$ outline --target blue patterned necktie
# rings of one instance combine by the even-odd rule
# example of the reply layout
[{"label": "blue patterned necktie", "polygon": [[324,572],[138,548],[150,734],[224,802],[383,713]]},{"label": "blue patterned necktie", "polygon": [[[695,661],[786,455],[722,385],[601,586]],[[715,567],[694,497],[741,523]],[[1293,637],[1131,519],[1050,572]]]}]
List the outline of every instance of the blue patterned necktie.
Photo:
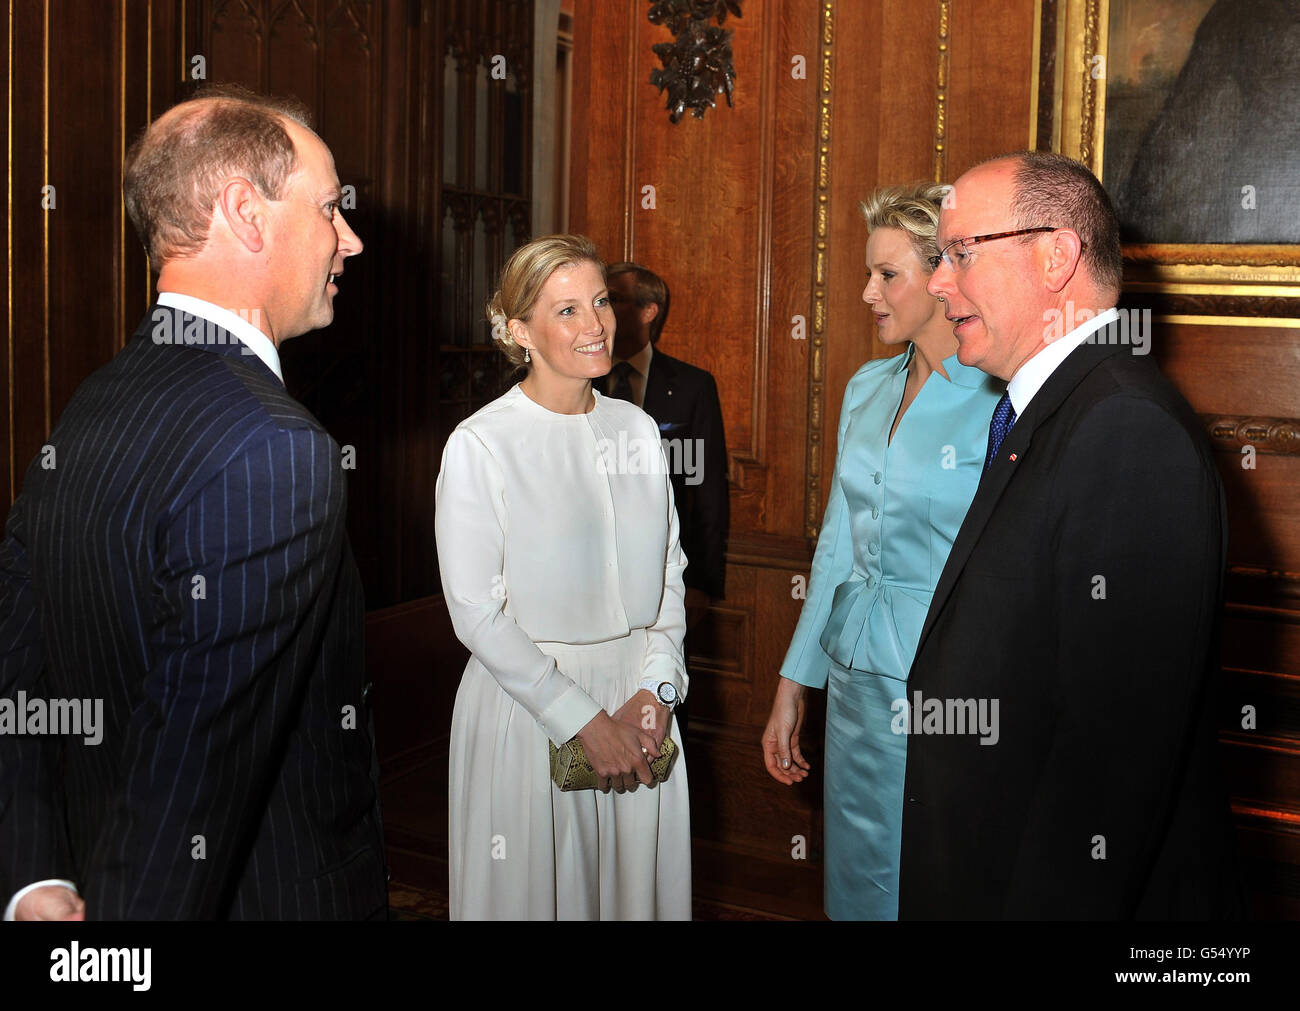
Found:
[{"label": "blue patterned necktie", "polygon": [[989,469],[1004,439],[1016,421],[1016,414],[1009,398],[1008,394],[1004,393],[998,402],[993,413],[989,432],[988,445],[984,467],[984,472]]}]

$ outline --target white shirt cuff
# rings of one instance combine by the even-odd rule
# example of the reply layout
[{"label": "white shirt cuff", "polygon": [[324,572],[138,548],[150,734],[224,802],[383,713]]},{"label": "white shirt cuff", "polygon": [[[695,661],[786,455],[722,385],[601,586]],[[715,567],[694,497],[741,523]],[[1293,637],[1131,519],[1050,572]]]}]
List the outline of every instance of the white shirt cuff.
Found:
[{"label": "white shirt cuff", "polygon": [[603,711],[601,706],[576,684],[563,692],[559,698],[537,717],[537,721],[549,738],[559,747],[574,737],[597,715]]},{"label": "white shirt cuff", "polygon": [[60,879],[47,879],[29,884],[14,894],[5,909],[3,921],[13,921],[17,906],[23,897],[35,889],[42,887],[55,885],[65,887],[79,895],[76,885],[71,881]]}]

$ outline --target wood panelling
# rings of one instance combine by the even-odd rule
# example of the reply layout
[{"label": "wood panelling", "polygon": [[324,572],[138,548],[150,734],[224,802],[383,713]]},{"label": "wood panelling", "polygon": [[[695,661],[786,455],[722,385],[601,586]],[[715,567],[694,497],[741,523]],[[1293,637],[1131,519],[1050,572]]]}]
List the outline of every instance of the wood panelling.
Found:
[{"label": "wood panelling", "polygon": [[[1300,327],[1293,321],[1252,318],[1249,301],[1218,298],[1206,317],[1184,314],[1155,317],[1153,348],[1158,362],[1201,416],[1211,437],[1228,500],[1229,537],[1225,616],[1221,649],[1226,682],[1222,714],[1223,752],[1237,823],[1243,878],[1255,916],[1295,916],[1300,909],[1300,494],[1300,462],[1296,434],[1300,429]],[[1145,293],[1134,293],[1128,300],[1139,304]],[[1222,314],[1236,303],[1236,318]]]},{"label": "wood panelling", "polygon": [[[1161,367],[1199,412],[1233,414],[1245,410],[1250,414],[1295,417],[1300,386],[1300,319],[1293,327],[1220,325],[1211,317],[1200,323],[1181,316],[1174,325],[1157,317],[1153,321],[1156,331],[1153,344]],[[1241,391],[1248,391],[1249,399],[1243,399]]]},{"label": "wood panelling", "polygon": [[977,4],[957,1],[950,4],[952,15],[951,46],[951,98],[949,102],[946,169],[943,181],[950,182],[982,159],[1025,148],[1029,134],[1034,10],[1033,0],[1000,0]]},{"label": "wood panelling", "polygon": [[151,292],[145,258],[121,202],[121,162],[126,148],[154,112],[172,103],[180,86],[179,5],[161,0],[12,0],[3,6],[5,43],[0,49],[6,91],[5,136],[7,187],[2,207],[6,245],[4,352],[0,357],[7,402],[3,417],[7,458],[4,478],[9,501],[18,494],[24,472],[78,384],[121,347],[147,305]]},{"label": "wood panelling", "polygon": [[[1229,566],[1276,570],[1300,577],[1300,457],[1294,454],[1294,440],[1267,438],[1269,427],[1300,427],[1300,328],[1228,326],[1181,316],[1173,323],[1156,317],[1152,344],[1159,365],[1201,415],[1211,433],[1221,426],[1233,428],[1232,438],[1214,438],[1216,455],[1229,500]],[[1263,425],[1258,440],[1242,443],[1235,432],[1249,433],[1248,419],[1263,417],[1272,423]],[[1226,639],[1225,659],[1252,647],[1230,634]],[[1298,672],[1299,648],[1291,653],[1292,672]],[[1236,599],[1233,583],[1229,584],[1228,601]]]},{"label": "wood panelling", "polygon": [[[649,48],[671,36],[645,19],[642,3],[576,4],[573,107],[584,111],[574,122],[570,228],[593,237],[608,259],[634,258],[663,275],[672,292],[672,307],[661,339],[664,350],[709,369],[739,395],[722,398],[733,480],[733,514],[754,530],[788,529],[801,510],[798,499],[770,494],[771,486],[802,485],[801,452],[782,441],[776,457],[766,443],[773,426],[800,425],[804,396],[805,352],[790,341],[791,316],[809,314],[807,276],[811,256],[812,168],[806,155],[816,104],[816,23],[776,2],[749,2],[742,19],[734,21],[736,66],[745,67],[732,110],[724,106],[701,119],[670,125],[659,92],[646,82],[656,61]],[[808,80],[791,80],[790,56],[807,56]],[[719,159],[718,151],[746,151],[744,158]],[[644,188],[653,186],[653,207]]]},{"label": "wood panelling", "polygon": [[442,717],[450,712],[468,653],[455,637],[442,596],[433,596],[369,612],[366,619],[367,669],[373,686],[377,744],[386,779],[402,773],[406,768],[422,759],[431,742],[442,741],[441,759],[445,764],[450,723]]}]

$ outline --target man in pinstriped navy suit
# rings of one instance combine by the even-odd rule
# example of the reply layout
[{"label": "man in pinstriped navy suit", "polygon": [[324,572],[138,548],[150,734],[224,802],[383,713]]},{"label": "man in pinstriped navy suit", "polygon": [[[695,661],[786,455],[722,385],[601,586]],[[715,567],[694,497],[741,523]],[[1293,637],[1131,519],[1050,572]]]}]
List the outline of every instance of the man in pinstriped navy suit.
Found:
[{"label": "man in pinstriped navy suit", "polygon": [[[159,297],[124,350],[79,387],[32,467],[9,514],[0,560],[0,901],[16,919],[384,919],[387,908],[377,769],[362,657],[363,599],[345,531],[346,495],[340,447],[282,385],[277,344],[332,321],[336,276],[363,245],[339,213],[340,189],[331,154],[294,105],[223,88],[177,106],[156,121],[128,155],[124,177],[126,205],[159,273]],[[102,700],[102,739],[39,731],[34,708],[77,699]]]}]

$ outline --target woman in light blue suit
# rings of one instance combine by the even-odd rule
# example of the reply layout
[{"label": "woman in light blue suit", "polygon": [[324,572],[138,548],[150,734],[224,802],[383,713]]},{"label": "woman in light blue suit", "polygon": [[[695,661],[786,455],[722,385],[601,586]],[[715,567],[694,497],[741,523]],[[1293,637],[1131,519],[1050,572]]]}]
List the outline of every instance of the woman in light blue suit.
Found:
[{"label": "woman in light blue suit", "polygon": [[772,777],[787,785],[803,781],[811,768],[798,747],[807,688],[826,688],[825,853],[825,909],[831,919],[896,919],[906,737],[907,678],[933,591],[982,473],[991,416],[1005,384],[957,361],[958,344],[941,302],[925,292],[944,188],[931,184],[880,189],[860,205],[868,223],[866,302],[872,309],[881,343],[903,346],[903,354],[866,363],[848,382],[839,425],[836,466],[813,563],[809,592],[785,661],[763,743],[766,766]]}]

